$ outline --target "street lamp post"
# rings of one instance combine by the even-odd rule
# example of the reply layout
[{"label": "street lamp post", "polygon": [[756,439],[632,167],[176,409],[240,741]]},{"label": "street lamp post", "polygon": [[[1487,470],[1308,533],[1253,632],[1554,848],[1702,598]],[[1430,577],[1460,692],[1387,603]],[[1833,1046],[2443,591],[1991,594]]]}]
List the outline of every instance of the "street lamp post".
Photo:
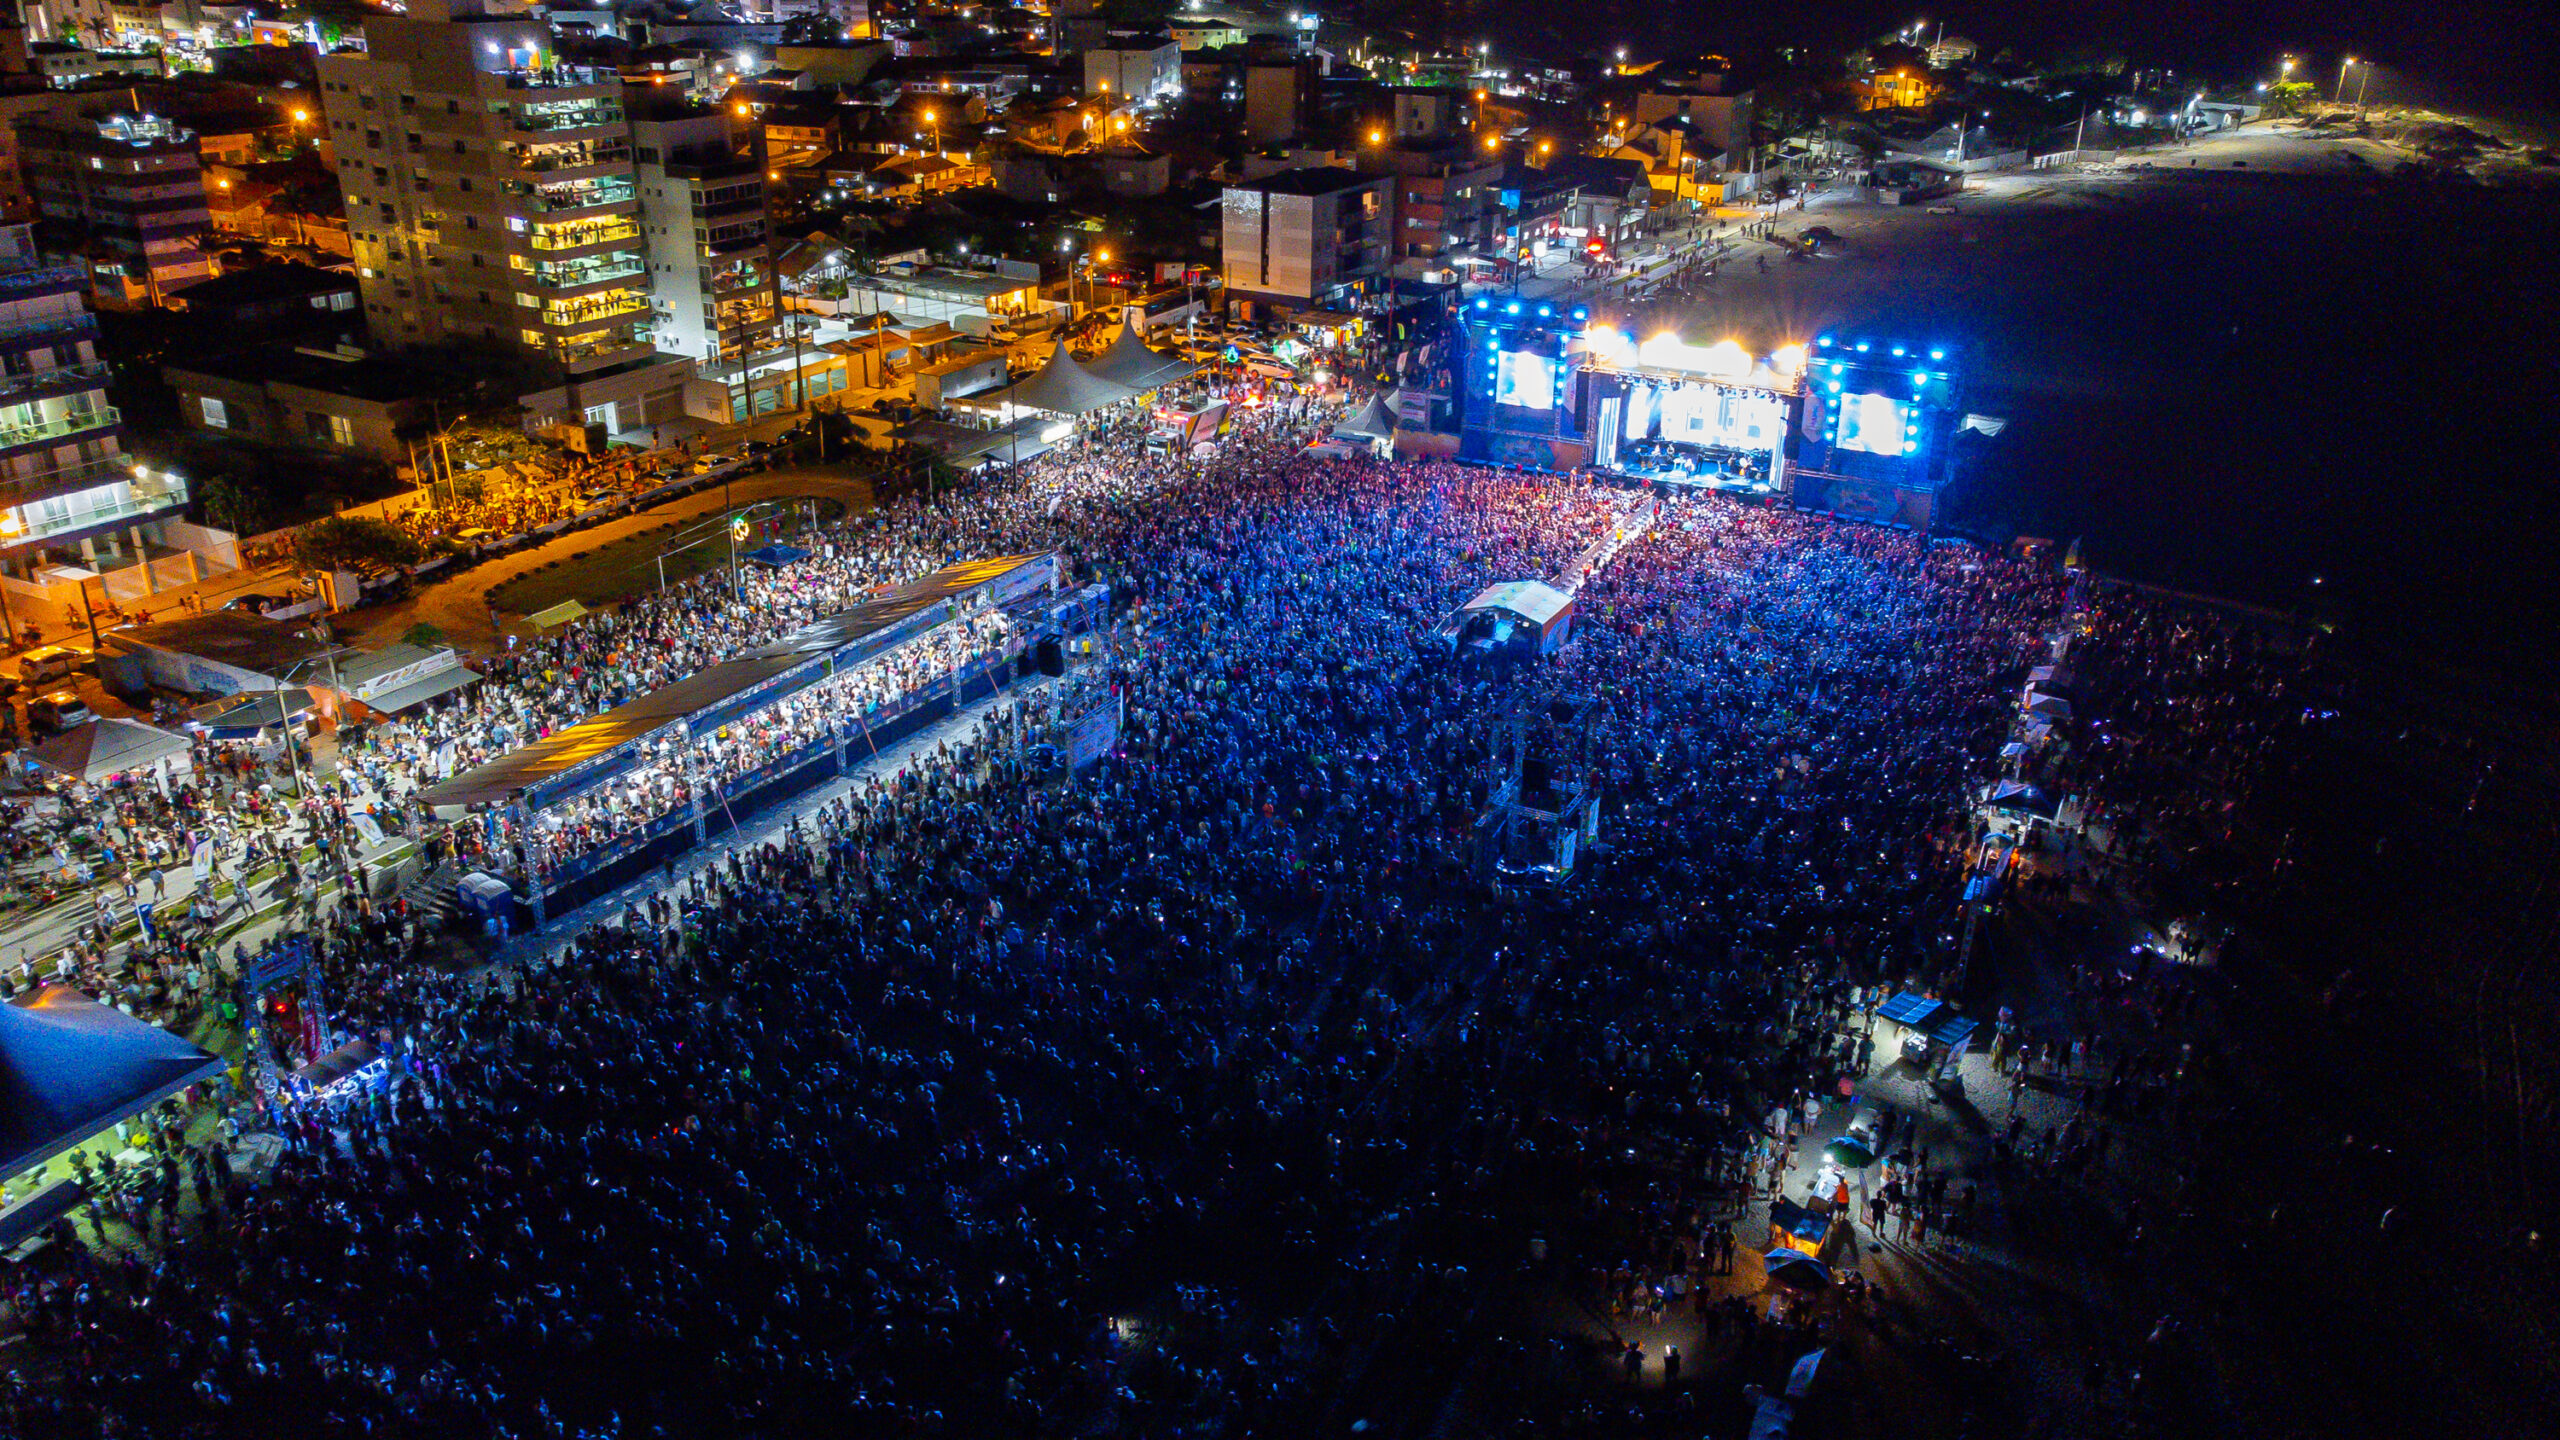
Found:
[{"label": "street lamp post", "polygon": [[2345,56],[2342,61],[2337,83],[2333,90],[2333,103],[2343,103],[2343,85],[2349,69],[2356,63],[2353,56]]}]

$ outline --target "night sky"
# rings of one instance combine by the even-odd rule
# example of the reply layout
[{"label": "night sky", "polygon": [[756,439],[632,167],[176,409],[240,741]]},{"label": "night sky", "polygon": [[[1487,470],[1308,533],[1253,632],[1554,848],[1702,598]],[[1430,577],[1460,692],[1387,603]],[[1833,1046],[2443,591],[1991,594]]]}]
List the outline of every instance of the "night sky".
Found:
[{"label": "night sky", "polygon": [[2389,82],[2416,103],[2475,103],[2506,111],[2560,111],[2560,7],[2538,7],[2509,0],[2445,3],[2422,0],[2265,0],[2253,4],[2214,0],[1966,0],[1954,5],[1862,3],[1814,8],[1706,3],[1666,8],[1657,0],[1587,0],[1562,10],[1550,0],[1460,0],[1454,4],[1373,0],[1373,12],[1401,11],[1410,23],[1429,25],[1431,16],[1458,33],[1473,25],[1499,47],[1515,39],[1564,55],[1622,42],[1643,53],[1721,48],[1747,53],[1761,46],[1802,44],[1841,53],[1866,39],[1922,18],[1973,39],[1991,54],[2007,46],[2030,58],[2114,50],[2137,66],[2194,70],[2233,78],[2271,71],[2279,55],[2299,54],[2317,84],[2335,76],[2338,56],[2350,54],[2379,61],[2375,97]]}]

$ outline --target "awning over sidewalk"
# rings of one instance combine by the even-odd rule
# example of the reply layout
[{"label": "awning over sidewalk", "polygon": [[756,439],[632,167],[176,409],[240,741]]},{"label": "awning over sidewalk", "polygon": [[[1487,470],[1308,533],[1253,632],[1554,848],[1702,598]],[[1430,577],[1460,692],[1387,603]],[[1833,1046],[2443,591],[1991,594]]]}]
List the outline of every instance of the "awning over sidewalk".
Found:
[{"label": "awning over sidewalk", "polygon": [[431,699],[454,692],[476,683],[484,677],[465,666],[453,665],[358,702],[384,715],[394,715]]},{"label": "awning over sidewalk", "polygon": [[249,739],[263,730],[310,713],[317,705],[313,691],[305,687],[290,687],[280,691],[247,693],[200,705],[190,711],[189,725],[216,740]]}]

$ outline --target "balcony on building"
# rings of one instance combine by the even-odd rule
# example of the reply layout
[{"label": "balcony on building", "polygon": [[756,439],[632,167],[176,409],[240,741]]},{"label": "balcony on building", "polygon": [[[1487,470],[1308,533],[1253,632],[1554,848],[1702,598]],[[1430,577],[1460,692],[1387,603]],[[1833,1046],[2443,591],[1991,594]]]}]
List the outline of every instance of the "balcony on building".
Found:
[{"label": "balcony on building", "polygon": [[596,326],[604,322],[649,313],[650,303],[646,292],[625,287],[547,303],[540,313],[541,324],[555,331],[566,331]]},{"label": "balcony on building", "polygon": [[86,287],[86,271],[79,263],[55,261],[24,265],[19,268],[0,270],[0,306],[54,295],[77,294]]},{"label": "balcony on building", "polygon": [[597,251],[640,238],[643,232],[636,220],[626,216],[608,216],[596,219],[532,224],[524,235],[527,248],[541,256],[561,258]]},{"label": "balcony on building", "polygon": [[[84,310],[76,314],[0,324],[0,352],[17,352],[42,347],[59,348],[97,339],[98,333],[94,316]],[[81,271],[84,288],[86,271]]]},{"label": "balcony on building", "polygon": [[585,292],[647,273],[646,259],[636,251],[612,251],[576,259],[539,261],[520,274],[530,279],[534,288],[554,297],[562,297]]},{"label": "balcony on building", "polygon": [[509,117],[509,129],[515,133],[545,141],[594,138],[602,134],[620,134],[627,123],[626,112],[618,101],[595,99],[527,101],[515,106]]},{"label": "balcony on building", "polygon": [[591,372],[653,357],[655,353],[651,327],[645,323],[623,323],[562,336],[554,342],[553,352],[563,367],[574,372]]},{"label": "balcony on building", "polygon": [[51,445],[121,424],[121,414],[114,406],[73,404],[74,396],[0,404],[0,455],[34,445]]},{"label": "balcony on building", "polygon": [[[0,412],[19,404],[103,389],[112,378],[112,367],[104,361],[90,361],[29,370],[0,369]],[[0,366],[5,366],[5,359],[0,359]]]},{"label": "balcony on building", "polygon": [[572,178],[605,178],[612,172],[627,169],[631,161],[631,147],[623,139],[610,137],[591,141],[573,141],[520,147],[512,155],[514,166],[519,172],[555,177],[551,183]]},{"label": "balcony on building", "polygon": [[116,455],[84,460],[28,480],[0,475],[0,547],[16,553],[27,547],[70,543],[108,528],[165,518],[184,510],[190,499],[187,483],[174,473],[134,469],[130,455]]},{"label": "balcony on building", "polygon": [[618,69],[572,65],[524,67],[486,71],[510,90],[550,92],[558,99],[619,100],[623,83]]},{"label": "balcony on building", "polygon": [[562,215],[635,202],[637,194],[635,183],[623,178],[575,180],[536,186],[525,186],[516,192],[527,209],[536,213]]},{"label": "balcony on building", "polygon": [[769,282],[761,267],[751,262],[737,262],[714,268],[710,278],[710,290],[716,296],[728,296],[764,290]]}]

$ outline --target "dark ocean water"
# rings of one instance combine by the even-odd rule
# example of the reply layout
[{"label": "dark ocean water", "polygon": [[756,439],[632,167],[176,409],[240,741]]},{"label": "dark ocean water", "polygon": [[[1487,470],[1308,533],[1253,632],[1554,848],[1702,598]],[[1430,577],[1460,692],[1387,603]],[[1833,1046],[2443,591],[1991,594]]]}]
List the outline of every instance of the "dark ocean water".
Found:
[{"label": "dark ocean water", "polygon": [[2474,653],[2480,661],[2540,671],[2550,666],[2554,492],[2560,483],[2559,248],[2549,242],[2555,206],[2542,196],[2384,181],[2206,172],[2167,180],[2097,219],[2051,219],[2057,264],[1978,271],[1960,284],[1983,362],[1975,399],[2016,422],[1982,453],[1957,504],[1964,513],[2054,537],[2086,536],[2091,562],[2117,573],[2287,608],[2316,601],[2377,644]]}]

